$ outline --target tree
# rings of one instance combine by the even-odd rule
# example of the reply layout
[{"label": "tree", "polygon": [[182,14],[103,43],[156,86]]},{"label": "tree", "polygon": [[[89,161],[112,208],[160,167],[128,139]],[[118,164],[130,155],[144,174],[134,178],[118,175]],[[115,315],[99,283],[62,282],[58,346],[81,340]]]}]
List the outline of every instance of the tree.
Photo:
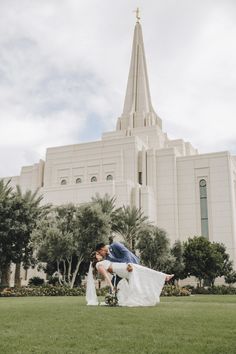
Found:
[{"label": "tree", "polygon": [[118,208],[113,215],[113,220],[112,229],[117,233],[122,236],[124,240],[131,249],[133,251],[135,251],[137,239],[140,231],[146,225],[148,225],[147,220],[148,219],[141,210],[135,207],[127,206],[123,206],[122,208]]},{"label": "tree", "polygon": [[170,273],[174,273],[175,274],[175,278],[178,285],[179,280],[185,278],[185,267],[184,260],[183,256],[184,250],[183,244],[179,240],[175,242],[171,249],[171,255],[174,257],[173,268],[172,268]]},{"label": "tree", "polygon": [[36,224],[39,217],[48,210],[48,206],[40,206],[40,204],[42,197],[37,195],[37,191],[33,193],[29,190],[23,194],[19,186],[17,186],[15,192],[9,186],[10,181],[4,185],[3,181],[0,181],[0,249],[1,257],[0,266],[2,275],[1,280],[2,285],[9,285],[9,269],[12,262],[16,264],[15,279],[15,285],[20,286],[20,276],[21,262],[26,268],[31,264],[33,257],[33,249],[31,245],[31,234]]},{"label": "tree", "polygon": [[76,236],[77,248],[76,254],[77,258],[77,264],[73,273],[72,282],[71,286],[73,287],[80,266],[83,261],[88,261],[92,252],[95,248],[97,243],[101,242],[108,243],[108,237],[111,231],[111,227],[109,221],[109,217],[103,213],[101,207],[98,205],[93,205],[85,204],[77,209],[76,215],[77,225],[77,232]]},{"label": "tree", "polygon": [[187,275],[191,275],[196,277],[199,281],[200,286],[202,286],[202,281],[209,282],[212,287],[217,276],[222,276],[229,271],[232,267],[232,263],[229,259],[229,256],[226,252],[226,247],[222,244],[216,243],[212,243],[202,236],[198,237],[196,235],[193,239],[189,238],[187,242],[185,242],[184,247],[184,259],[186,270]]},{"label": "tree", "polygon": [[22,193],[20,186],[16,186],[16,191],[12,195],[12,211],[11,228],[9,231],[9,237],[13,240],[12,250],[11,248],[12,254],[11,261],[16,264],[15,277],[15,286],[21,286],[20,274],[21,262],[26,269],[32,264],[33,258],[33,248],[31,242],[31,235],[37,223],[41,217],[48,213],[50,207],[48,205],[44,206],[40,206],[43,196],[38,196],[38,189],[34,193],[28,190],[24,193]]},{"label": "tree", "polygon": [[[54,263],[56,264],[56,268],[57,274],[62,274],[62,278],[59,277],[59,281],[62,285],[62,282],[69,285],[71,279],[72,257],[76,249],[76,246],[74,242],[73,235],[68,232],[62,232],[58,226],[53,220],[49,223],[44,219],[38,226],[37,230],[34,231],[33,238],[37,251],[37,256],[40,261],[49,263],[53,264]],[[60,265],[62,269],[61,272]]]},{"label": "tree", "polygon": [[225,275],[225,282],[228,284],[232,284],[236,283],[236,271],[233,271],[229,272],[229,273]]},{"label": "tree", "polygon": [[142,263],[150,268],[161,271],[168,272],[173,268],[174,257],[170,253],[169,241],[167,235],[165,231],[155,226],[149,225],[150,226],[143,227],[140,231],[137,245],[137,249],[139,250]]},{"label": "tree", "polygon": [[40,224],[34,234],[34,241],[37,252],[37,256],[40,261],[47,262],[56,262],[58,273],[62,275],[61,281],[71,287],[73,287],[80,268],[83,262],[88,262],[91,254],[98,242],[107,242],[108,237],[110,230],[109,218],[102,211],[100,205],[94,205],[90,203],[77,207],[73,205],[62,206],[54,209],[50,216]]},{"label": "tree", "polygon": [[[115,204],[116,198],[113,196],[112,198],[110,195],[106,194],[102,198],[98,193],[94,196],[96,197],[92,197],[92,204],[95,205],[99,205],[103,213],[107,215],[109,219],[109,223],[111,227],[111,230],[113,230],[113,226],[115,222],[116,216]],[[110,235],[109,240],[110,243],[114,242],[113,241],[113,237],[114,236]]]},{"label": "tree", "polygon": [[226,253],[226,248],[224,244],[220,243],[213,242],[212,244],[211,242],[211,256],[209,260],[206,279],[212,285],[210,286],[214,286],[214,284],[216,277],[220,277],[229,274],[233,269],[232,265],[233,263],[230,259],[230,257],[228,253]]},{"label": "tree", "polygon": [[183,253],[186,270],[188,276],[195,276],[199,281],[200,286],[202,286],[202,282],[206,277],[206,275],[207,263],[211,253],[210,244],[210,242],[204,237],[199,237],[195,236],[193,239],[189,238],[187,242],[184,243],[184,255]]},{"label": "tree", "polygon": [[113,197],[111,197],[107,194],[104,195],[104,197],[101,197],[98,193],[94,196],[96,197],[92,197],[92,203],[94,204],[98,204],[101,208],[102,212],[110,216],[111,216],[115,208],[115,203],[116,199],[113,195]]},{"label": "tree", "polygon": [[10,225],[11,206],[11,197],[12,189],[10,186],[10,180],[6,183],[2,180],[0,180],[0,277],[2,286],[8,286],[10,277],[10,270],[11,258],[10,256],[11,252],[12,240],[8,237],[8,233]]}]

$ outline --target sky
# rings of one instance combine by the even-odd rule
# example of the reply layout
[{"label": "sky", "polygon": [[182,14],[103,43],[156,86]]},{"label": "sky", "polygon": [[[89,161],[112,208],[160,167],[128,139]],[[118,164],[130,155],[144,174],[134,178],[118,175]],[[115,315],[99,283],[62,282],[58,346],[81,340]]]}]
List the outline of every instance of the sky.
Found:
[{"label": "sky", "polygon": [[236,155],[236,0],[230,0],[76,0],[0,0],[0,177],[19,175],[22,166],[34,164],[45,157],[47,147],[67,145],[90,141],[99,140],[103,132],[114,130],[117,119],[122,113],[129,68],[136,7],[140,8],[141,18],[152,101],[156,113],[162,118],[164,130],[172,140],[181,138],[192,143],[202,153],[227,150]]}]

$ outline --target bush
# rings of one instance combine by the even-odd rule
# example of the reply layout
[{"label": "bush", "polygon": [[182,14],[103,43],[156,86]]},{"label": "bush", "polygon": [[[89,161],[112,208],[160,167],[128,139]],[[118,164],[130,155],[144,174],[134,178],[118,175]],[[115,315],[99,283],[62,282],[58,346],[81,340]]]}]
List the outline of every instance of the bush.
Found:
[{"label": "bush", "polygon": [[59,286],[60,285],[59,281],[59,277],[54,276],[50,276],[48,279],[47,285],[48,284],[55,286]]},{"label": "bush", "polygon": [[[70,289],[69,287],[61,286],[44,285],[44,286],[29,287],[15,288],[5,288],[2,290],[0,290],[0,297],[14,297],[37,296],[85,296],[86,291],[85,287],[81,287]],[[221,285],[223,286],[205,287],[201,287],[190,289],[188,286],[184,287],[180,287],[173,285],[168,284],[164,286],[162,291],[161,296],[188,296],[192,294],[197,294],[228,295],[236,295],[236,287]],[[97,290],[97,296],[106,296],[109,291],[109,287],[105,287]]]},{"label": "bush", "polygon": [[0,296],[5,297],[14,296],[18,297],[31,296],[84,296],[85,294],[85,288],[75,288],[71,289],[68,287],[51,286],[46,285],[46,286],[29,287],[15,288],[7,288],[3,290],[0,294]]},{"label": "bush", "polygon": [[232,284],[236,283],[236,271],[232,271],[226,275],[225,276],[225,282],[228,284]]},{"label": "bush", "polygon": [[[85,287],[80,287],[71,289],[71,288],[64,286],[59,286],[45,285],[43,286],[32,287],[12,288],[7,288],[3,289],[0,293],[0,297],[16,297],[37,296],[85,296],[86,291]],[[97,291],[97,295],[100,296],[104,296],[106,295],[108,291],[108,287],[104,287],[106,288],[98,289]]]},{"label": "bush", "polygon": [[168,284],[170,285],[165,285],[162,290],[161,295],[162,296],[190,296],[191,294],[191,290],[184,287],[179,287],[174,285]]},{"label": "bush", "polygon": [[194,288],[194,286],[189,284],[187,285],[186,285],[183,287],[191,291],[191,293]]},{"label": "bush", "polygon": [[31,278],[30,277],[28,284],[31,286],[42,286],[44,283],[45,282],[44,279],[36,276]]},{"label": "bush", "polygon": [[195,294],[204,294],[209,295],[207,294],[218,295],[236,295],[236,288],[232,286],[228,286],[222,285],[221,286],[205,287],[199,287],[192,289],[192,293]]}]

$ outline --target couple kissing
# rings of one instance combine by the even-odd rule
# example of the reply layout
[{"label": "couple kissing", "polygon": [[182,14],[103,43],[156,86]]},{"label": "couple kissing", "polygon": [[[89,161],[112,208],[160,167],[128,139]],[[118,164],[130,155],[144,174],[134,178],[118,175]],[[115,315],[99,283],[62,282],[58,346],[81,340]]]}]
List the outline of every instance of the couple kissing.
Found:
[{"label": "couple kissing", "polygon": [[[110,288],[111,292],[114,292],[116,288],[117,290],[118,305],[131,307],[142,306],[154,306],[160,302],[160,294],[165,282],[173,278],[174,274],[166,274],[140,265],[139,258],[129,250],[120,242],[114,242],[110,245],[106,245],[103,243],[99,243],[96,247],[95,251],[92,253],[89,271],[87,279],[86,295],[87,305],[99,305],[94,280],[94,275],[96,272],[103,275]],[[112,274],[112,280],[111,278],[110,274]]]}]

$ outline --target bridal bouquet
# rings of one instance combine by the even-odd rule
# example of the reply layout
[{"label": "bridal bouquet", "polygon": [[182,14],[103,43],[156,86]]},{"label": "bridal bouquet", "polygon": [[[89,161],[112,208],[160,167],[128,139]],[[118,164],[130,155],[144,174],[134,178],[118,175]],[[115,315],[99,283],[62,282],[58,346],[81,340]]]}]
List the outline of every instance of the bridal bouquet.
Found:
[{"label": "bridal bouquet", "polygon": [[117,306],[118,304],[117,294],[116,292],[111,294],[109,292],[105,297],[105,301],[106,305],[111,306]]}]

